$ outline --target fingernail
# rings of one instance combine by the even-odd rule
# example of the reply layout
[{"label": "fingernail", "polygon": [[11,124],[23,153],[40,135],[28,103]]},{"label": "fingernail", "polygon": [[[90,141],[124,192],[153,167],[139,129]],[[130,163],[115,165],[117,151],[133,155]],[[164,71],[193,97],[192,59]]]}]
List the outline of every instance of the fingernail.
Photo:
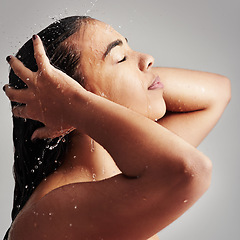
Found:
[{"label": "fingernail", "polygon": [[10,62],[11,58],[11,56],[7,56],[6,59],[7,62]]},{"label": "fingernail", "polygon": [[34,34],[32,37],[33,40],[36,40],[38,36]]},{"label": "fingernail", "polygon": [[6,85],[3,86],[3,91],[5,92]]}]

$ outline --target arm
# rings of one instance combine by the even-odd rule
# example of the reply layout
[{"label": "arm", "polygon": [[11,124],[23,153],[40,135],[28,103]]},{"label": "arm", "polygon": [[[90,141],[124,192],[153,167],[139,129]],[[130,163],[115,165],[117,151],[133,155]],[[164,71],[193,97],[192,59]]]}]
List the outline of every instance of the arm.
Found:
[{"label": "arm", "polygon": [[[21,106],[14,109],[14,114],[21,117],[37,119],[45,123],[45,129],[66,129],[70,127],[76,128],[90,136],[106,148],[111,155],[123,174],[96,183],[83,183],[68,185],[50,192],[28,211],[19,214],[12,229],[10,239],[20,238],[25,239],[43,239],[45,234],[47,239],[60,239],[55,234],[70,234],[70,239],[74,239],[74,235],[85,239],[146,239],[161,230],[177,218],[196,202],[209,186],[211,175],[211,164],[207,157],[183,140],[160,125],[126,108],[86,91],[78,84],[70,78],[50,65],[44,53],[40,40],[36,39],[34,43],[36,60],[40,69],[36,74],[26,69],[14,56],[10,61],[11,67],[23,80],[28,78],[28,89],[17,90],[6,87],[6,93],[12,101],[27,103],[25,107]],[[39,109],[44,111],[39,115]],[[46,85],[48,90],[46,94]],[[37,132],[35,136],[41,132]]]},{"label": "arm", "polygon": [[157,122],[181,137],[188,142],[195,146],[197,146],[206,136],[215,125],[219,119],[228,103],[230,101],[231,95],[230,81],[226,77],[216,74],[204,72],[180,69],[166,68],[153,68],[153,71],[159,76],[165,87],[164,94],[164,98],[166,102],[167,110],[167,114]]}]

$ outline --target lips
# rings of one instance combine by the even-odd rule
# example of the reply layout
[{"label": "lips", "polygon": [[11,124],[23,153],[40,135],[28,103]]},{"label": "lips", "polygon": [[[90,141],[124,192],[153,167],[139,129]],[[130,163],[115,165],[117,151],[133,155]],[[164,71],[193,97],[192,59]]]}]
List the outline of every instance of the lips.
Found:
[{"label": "lips", "polygon": [[157,76],[150,86],[149,85],[148,90],[161,89],[165,86],[161,83],[159,76]]}]

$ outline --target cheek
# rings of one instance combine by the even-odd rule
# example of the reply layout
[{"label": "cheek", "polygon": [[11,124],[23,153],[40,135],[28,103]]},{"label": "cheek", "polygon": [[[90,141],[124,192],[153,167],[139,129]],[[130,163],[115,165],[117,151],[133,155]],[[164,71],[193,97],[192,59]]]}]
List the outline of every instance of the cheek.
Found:
[{"label": "cheek", "polygon": [[117,77],[114,77],[112,83],[111,100],[122,105],[126,107],[128,107],[134,110],[134,108],[139,108],[138,104],[139,105],[145,104],[144,103],[144,98],[146,101],[145,93],[141,84],[138,78],[130,77],[130,75],[126,74],[121,74]]},{"label": "cheek", "polygon": [[98,95],[104,95],[105,92],[107,92],[106,81],[104,80],[105,78],[104,73],[101,69],[101,67],[100,63],[96,63],[98,64],[94,64],[94,67],[89,64],[89,66],[85,67],[86,68],[82,70],[83,75],[85,79],[85,89],[89,91]]}]

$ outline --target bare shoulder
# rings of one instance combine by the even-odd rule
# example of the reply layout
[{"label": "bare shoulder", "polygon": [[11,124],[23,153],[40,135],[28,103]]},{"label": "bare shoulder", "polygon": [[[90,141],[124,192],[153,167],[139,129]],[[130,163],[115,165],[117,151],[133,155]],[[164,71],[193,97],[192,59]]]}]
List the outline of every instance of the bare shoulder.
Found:
[{"label": "bare shoulder", "polygon": [[[150,178],[129,178],[120,174],[111,178],[97,182],[76,183],[63,186],[52,191],[37,202],[29,206],[21,211],[14,222],[10,234],[10,240],[21,239],[37,239],[69,239],[73,240],[78,239],[80,235],[82,239],[113,239],[118,240],[143,239],[147,239],[169,224],[169,216],[175,218],[179,215],[179,211],[176,211],[176,207],[181,211],[185,211],[190,207],[183,203],[183,194],[187,193],[183,190],[179,196],[179,188],[181,183],[172,182],[167,179],[168,185],[165,181],[162,186],[156,183],[149,184]],[[155,185],[158,185],[159,191],[157,194]]]},{"label": "bare shoulder", "polygon": [[[128,204],[129,207],[130,192],[127,188],[129,179],[127,179],[122,174],[109,179],[97,182],[90,182],[70,184],[53,190],[41,199],[32,205],[29,205],[20,212],[13,224],[10,234],[10,239],[47,239],[79,239],[79,235],[83,239],[102,239],[99,237],[104,236],[104,239],[127,239],[120,236],[120,228],[124,232],[127,230],[123,228],[124,219],[127,218],[130,212],[134,213],[134,209],[128,212],[120,212],[125,208],[121,206]],[[128,183],[125,186],[124,182]]]}]

